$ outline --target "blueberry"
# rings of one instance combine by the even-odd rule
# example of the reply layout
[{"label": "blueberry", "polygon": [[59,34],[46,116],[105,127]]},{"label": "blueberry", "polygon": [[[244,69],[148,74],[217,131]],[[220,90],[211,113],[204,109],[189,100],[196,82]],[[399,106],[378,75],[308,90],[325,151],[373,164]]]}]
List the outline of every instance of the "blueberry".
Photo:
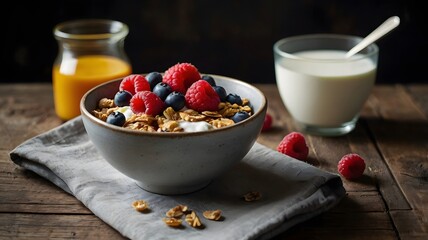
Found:
[{"label": "blueberry", "polygon": [[214,90],[215,90],[219,97],[221,102],[225,102],[226,100],[227,95],[226,91],[223,87],[219,86],[213,86]]},{"label": "blueberry", "polygon": [[120,112],[113,112],[109,115],[108,116],[106,122],[110,124],[111,124],[122,127],[125,123],[126,122],[126,118],[124,114]]},{"label": "blueberry", "polygon": [[216,84],[214,78],[208,75],[204,75],[203,74],[202,79],[206,81],[212,86],[216,86]]},{"label": "blueberry", "polygon": [[166,97],[165,102],[166,105],[171,107],[176,111],[178,111],[182,109],[185,105],[185,95],[179,92],[173,91]]},{"label": "blueberry", "polygon": [[159,83],[162,82],[163,78],[161,74],[158,72],[151,72],[145,76],[146,80],[148,81],[150,85],[150,88],[153,92],[154,87]]},{"label": "blueberry", "polygon": [[239,105],[242,105],[242,100],[240,96],[234,93],[231,93],[226,96],[226,101],[232,104],[236,104],[235,103]]},{"label": "blueberry", "polygon": [[114,97],[114,104],[119,107],[126,106],[128,106],[132,97],[132,94],[129,92],[125,90],[120,90],[122,91],[117,92]]},{"label": "blueberry", "polygon": [[237,123],[246,119],[251,116],[249,115],[250,114],[244,111],[240,111],[236,113],[232,117],[231,119],[236,123]]},{"label": "blueberry", "polygon": [[161,83],[156,84],[156,86],[154,87],[152,92],[154,93],[160,98],[164,101],[166,98],[172,91],[171,87],[167,84],[163,82],[159,82]]}]

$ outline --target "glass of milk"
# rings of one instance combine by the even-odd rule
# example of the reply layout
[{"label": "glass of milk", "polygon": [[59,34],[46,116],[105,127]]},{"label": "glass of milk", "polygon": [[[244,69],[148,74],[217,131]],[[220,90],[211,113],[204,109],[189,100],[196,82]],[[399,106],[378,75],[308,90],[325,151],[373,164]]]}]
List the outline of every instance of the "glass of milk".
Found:
[{"label": "glass of milk", "polygon": [[372,44],[350,58],[345,58],[345,53],[363,39],[356,36],[329,34],[311,34],[285,38],[276,42],[273,47],[274,53],[276,81],[280,95],[287,109],[293,118],[300,131],[310,134],[325,136],[337,136],[347,134],[354,129],[361,110],[370,93],[375,82],[379,49],[376,44]]}]

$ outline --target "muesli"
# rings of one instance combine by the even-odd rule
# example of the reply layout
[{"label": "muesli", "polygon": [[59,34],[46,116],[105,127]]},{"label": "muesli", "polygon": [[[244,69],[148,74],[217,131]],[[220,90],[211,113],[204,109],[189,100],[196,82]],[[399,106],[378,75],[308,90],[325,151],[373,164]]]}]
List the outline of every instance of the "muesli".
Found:
[{"label": "muesli", "polygon": [[94,116],[110,124],[130,129],[151,132],[187,132],[204,131],[229,126],[244,120],[253,114],[249,99],[241,97],[235,93],[229,93],[221,86],[217,85],[214,78],[209,75],[201,75],[195,66],[189,63],[178,63],[167,70],[163,75],[157,72],[152,72],[146,75],[132,74],[122,79],[118,90],[113,99],[103,98],[99,100],[97,109],[92,112]]}]

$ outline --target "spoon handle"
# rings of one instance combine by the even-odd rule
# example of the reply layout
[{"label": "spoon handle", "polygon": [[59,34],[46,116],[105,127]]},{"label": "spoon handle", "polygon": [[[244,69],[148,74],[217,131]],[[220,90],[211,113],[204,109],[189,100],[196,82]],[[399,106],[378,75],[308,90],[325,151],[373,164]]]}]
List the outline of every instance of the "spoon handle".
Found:
[{"label": "spoon handle", "polygon": [[360,43],[355,46],[350,50],[349,50],[345,56],[347,58],[351,57],[352,56],[360,51],[383,36],[387,33],[392,30],[399,25],[400,21],[400,19],[398,16],[394,16],[389,18],[377,28],[363,39]]}]

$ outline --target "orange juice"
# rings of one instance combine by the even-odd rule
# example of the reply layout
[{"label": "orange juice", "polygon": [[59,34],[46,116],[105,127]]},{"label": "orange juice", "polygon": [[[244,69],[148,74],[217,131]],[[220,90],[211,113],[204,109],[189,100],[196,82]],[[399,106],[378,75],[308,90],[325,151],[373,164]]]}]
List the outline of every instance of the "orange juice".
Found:
[{"label": "orange juice", "polygon": [[61,119],[68,120],[81,114],[79,106],[82,96],[93,87],[107,81],[126,76],[132,73],[132,69],[129,63],[115,57],[99,55],[89,55],[87,56],[82,56],[75,59],[70,59],[64,60],[59,64],[53,66],[53,80],[54,100],[56,113]]}]

